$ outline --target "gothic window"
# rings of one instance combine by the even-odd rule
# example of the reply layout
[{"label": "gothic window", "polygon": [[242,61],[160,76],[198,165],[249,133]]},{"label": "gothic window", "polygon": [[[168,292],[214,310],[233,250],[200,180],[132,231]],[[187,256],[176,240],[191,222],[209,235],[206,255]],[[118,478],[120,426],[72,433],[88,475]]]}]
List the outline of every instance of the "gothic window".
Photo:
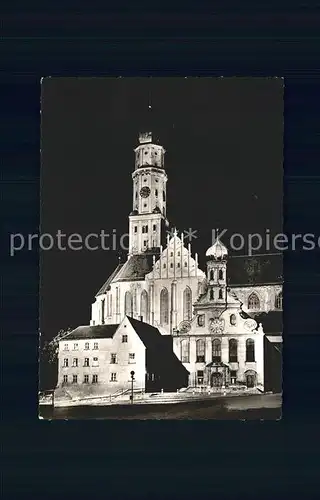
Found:
[{"label": "gothic window", "polygon": [[104,324],[105,312],[105,300],[104,298],[101,302],[101,323]]},{"label": "gothic window", "polygon": [[223,271],[221,270],[219,270],[219,280],[223,280]]},{"label": "gothic window", "polygon": [[189,363],[189,358],[190,348],[189,339],[183,339],[181,342],[181,362],[184,363]]},{"label": "gothic window", "polygon": [[199,314],[197,320],[198,326],[202,326],[201,327],[205,325],[205,315],[203,314],[200,315]]},{"label": "gothic window", "polygon": [[236,326],[236,318],[235,314],[231,314],[230,317],[230,324],[234,326],[235,324]]},{"label": "gothic window", "polygon": [[196,342],[196,362],[205,362],[205,340],[201,339],[198,339]]},{"label": "gothic window", "polygon": [[190,321],[192,317],[192,293],[190,288],[188,287],[186,287],[183,294],[183,314],[184,320]]},{"label": "gothic window", "polygon": [[248,309],[260,310],[260,302],[258,297],[256,293],[253,292],[249,297],[248,300]]},{"label": "gothic window", "polygon": [[221,289],[219,289],[219,299],[223,299],[223,290]]},{"label": "gothic window", "polygon": [[252,339],[247,339],[246,344],[246,362],[254,362],[255,360],[254,344],[254,340]]},{"label": "gothic window", "polygon": [[229,362],[237,362],[238,360],[238,341],[235,339],[230,339],[229,342]]},{"label": "gothic window", "polygon": [[125,315],[131,316],[132,318],[133,314],[133,302],[131,293],[128,290],[125,294]]},{"label": "gothic window", "polygon": [[142,317],[142,321],[147,322],[148,320],[148,294],[146,290],[143,290],[141,294],[140,311],[140,316]]},{"label": "gothic window", "polygon": [[214,280],[214,270],[211,270],[210,273],[210,277],[209,278],[210,280]]},{"label": "gothic window", "polygon": [[283,303],[282,305],[283,299],[282,292],[281,292],[276,296],[275,303],[275,308],[278,309],[282,309],[283,307]]},{"label": "gothic window", "polygon": [[169,321],[169,309],[168,290],[165,288],[163,288],[160,294],[160,324],[163,325],[167,325]]},{"label": "gothic window", "polygon": [[214,300],[214,290],[212,289],[210,289],[210,300]]},{"label": "gothic window", "polygon": [[214,339],[212,342],[212,361],[215,362],[221,362],[221,341],[218,339]]}]

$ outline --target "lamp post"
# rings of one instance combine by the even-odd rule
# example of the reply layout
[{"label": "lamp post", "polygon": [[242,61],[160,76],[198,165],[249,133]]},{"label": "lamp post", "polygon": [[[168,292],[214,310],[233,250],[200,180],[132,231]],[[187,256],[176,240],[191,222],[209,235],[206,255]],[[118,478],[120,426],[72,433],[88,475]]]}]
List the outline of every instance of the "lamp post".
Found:
[{"label": "lamp post", "polygon": [[133,404],[133,385],[135,372],[133,371],[130,372],[131,378],[131,404]]}]

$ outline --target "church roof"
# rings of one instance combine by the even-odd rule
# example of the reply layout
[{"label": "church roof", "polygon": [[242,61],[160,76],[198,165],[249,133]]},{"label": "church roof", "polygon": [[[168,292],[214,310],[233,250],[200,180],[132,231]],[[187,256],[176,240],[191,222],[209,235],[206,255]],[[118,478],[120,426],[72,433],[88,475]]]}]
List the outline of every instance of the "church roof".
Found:
[{"label": "church roof", "polygon": [[96,296],[106,293],[106,290],[107,292],[109,286],[113,279],[123,266],[124,264],[122,263],[121,262],[111,274],[107,280],[100,289],[97,293]]},{"label": "church roof", "polygon": [[119,273],[115,276],[113,281],[142,281],[149,272],[151,272],[153,265],[153,254],[148,253],[142,254],[132,255],[123,265]]},{"label": "church roof", "polygon": [[231,286],[247,286],[271,284],[277,283],[282,284],[283,280],[283,264],[282,253],[277,254],[268,254],[249,256],[240,256],[242,257],[233,256],[229,257],[227,265],[228,285]]},{"label": "church roof", "polygon": [[65,336],[62,340],[78,340],[85,339],[108,338],[112,338],[119,325],[117,324],[111,324],[107,325],[85,326],[80,326],[75,329]]},{"label": "church roof", "polygon": [[262,323],[263,330],[266,335],[277,335],[282,334],[283,328],[283,313],[280,309],[275,311],[251,313],[251,317],[254,318],[257,323]]}]

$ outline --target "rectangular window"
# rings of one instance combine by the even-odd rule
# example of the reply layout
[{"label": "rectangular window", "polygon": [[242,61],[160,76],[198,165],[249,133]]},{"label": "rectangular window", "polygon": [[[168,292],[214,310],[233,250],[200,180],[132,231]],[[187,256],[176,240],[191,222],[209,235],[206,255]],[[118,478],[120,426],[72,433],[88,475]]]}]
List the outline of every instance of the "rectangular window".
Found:
[{"label": "rectangular window", "polygon": [[115,382],[116,382],[116,373],[111,373],[111,376],[110,381]]},{"label": "rectangular window", "polygon": [[237,376],[237,371],[231,370],[230,373],[230,380],[231,384],[236,384]]},{"label": "rectangular window", "polygon": [[98,383],[98,374],[97,376],[96,374],[92,376],[92,383]]},{"label": "rectangular window", "polygon": [[93,350],[94,348],[94,350],[98,350],[98,342],[94,342]]},{"label": "rectangular window", "polygon": [[134,226],[134,233],[137,233],[137,226]]},{"label": "rectangular window", "polygon": [[66,358],[65,357],[63,365],[64,367],[68,367],[68,359]]},{"label": "rectangular window", "polygon": [[84,383],[89,383],[89,375],[85,374],[87,375],[84,375]]},{"label": "rectangular window", "polygon": [[78,358],[73,358],[73,362],[72,366],[74,367],[78,367]]},{"label": "rectangular window", "polygon": [[128,336],[126,335],[122,335],[122,343],[124,343],[128,342]]},{"label": "rectangular window", "polygon": [[68,383],[68,375],[64,375],[63,378],[63,383]]},{"label": "rectangular window", "polygon": [[135,361],[135,353],[129,353],[129,362],[131,363]]},{"label": "rectangular window", "polygon": [[144,240],[143,245],[146,246],[147,246],[147,240]]},{"label": "rectangular window", "polygon": [[154,223],[153,227],[153,231],[156,231],[156,225]]},{"label": "rectangular window", "polygon": [[99,366],[98,359],[99,358],[95,357],[94,356],[92,366]]},{"label": "rectangular window", "polygon": [[116,364],[117,362],[117,356],[114,352],[112,355],[111,353],[111,358],[110,363],[112,364]]},{"label": "rectangular window", "polygon": [[69,345],[68,344],[64,344],[64,350],[68,350],[67,351],[69,350]]},{"label": "rectangular window", "polygon": [[85,345],[85,350],[89,350],[89,342],[86,342]]},{"label": "rectangular window", "polygon": [[198,370],[197,373],[197,381],[198,385],[203,385],[204,381],[204,371],[202,370]]},{"label": "rectangular window", "polygon": [[73,378],[72,383],[77,383],[77,379],[78,379],[77,375],[73,375]]},{"label": "rectangular window", "polygon": [[78,343],[74,343],[73,348],[73,350],[78,350]]},{"label": "rectangular window", "polygon": [[89,367],[89,358],[84,358],[84,365],[85,367]]}]

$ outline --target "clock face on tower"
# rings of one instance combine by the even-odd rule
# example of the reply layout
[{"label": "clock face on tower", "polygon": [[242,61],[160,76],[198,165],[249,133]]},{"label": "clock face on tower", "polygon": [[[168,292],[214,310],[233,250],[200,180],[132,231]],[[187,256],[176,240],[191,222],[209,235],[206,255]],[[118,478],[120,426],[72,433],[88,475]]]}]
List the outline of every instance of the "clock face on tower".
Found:
[{"label": "clock face on tower", "polygon": [[145,186],[141,188],[140,193],[141,197],[146,198],[150,195],[150,188],[146,186]]}]

